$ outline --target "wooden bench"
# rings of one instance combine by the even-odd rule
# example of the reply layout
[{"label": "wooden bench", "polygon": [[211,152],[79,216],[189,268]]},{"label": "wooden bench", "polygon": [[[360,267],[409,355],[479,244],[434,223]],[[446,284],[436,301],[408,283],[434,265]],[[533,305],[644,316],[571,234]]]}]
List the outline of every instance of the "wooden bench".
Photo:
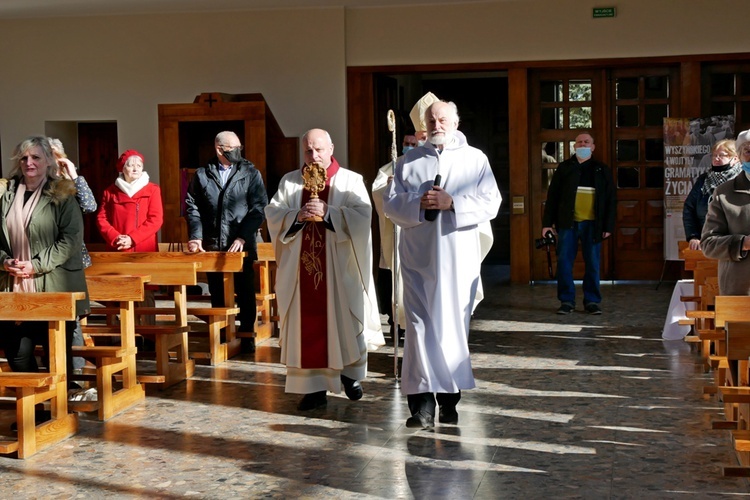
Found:
[{"label": "wooden bench", "polygon": [[[189,263],[183,262],[158,263],[144,262],[137,263],[110,261],[102,262],[92,253],[92,266],[86,269],[86,276],[90,276],[118,274],[123,275],[150,275],[151,284],[170,287],[173,293],[174,307],[161,309],[136,307],[135,314],[157,314],[165,312],[174,316],[174,320],[161,321],[154,325],[135,325],[135,332],[147,338],[153,338],[155,342],[156,372],[158,376],[163,376],[164,380],[159,387],[166,388],[190,377],[194,371],[194,361],[188,356],[188,326],[186,292],[186,287],[197,283],[196,274],[200,264],[193,262]],[[125,255],[125,253],[112,253],[116,255]]]},{"label": "wooden bench", "polygon": [[275,272],[276,268],[275,253],[271,243],[259,242],[257,245],[257,259],[255,263],[256,289],[256,304],[258,315],[255,326],[256,337],[261,338],[269,338],[277,333],[279,321],[275,291]]},{"label": "wooden bench", "polygon": [[[97,402],[93,406],[91,402],[70,402],[71,408],[78,411],[89,411],[98,410],[98,418],[104,421],[144,399],[145,393],[143,386],[138,381],[136,372],[135,303],[144,299],[144,285],[151,280],[150,276],[106,275],[88,275],[87,284],[90,300],[98,302],[118,302],[117,313],[119,317],[119,334],[118,345],[110,346],[73,346],[73,353],[94,363],[96,368]],[[94,333],[97,327],[87,323],[82,325],[82,333]],[[116,376],[121,386],[116,390],[112,382]],[[97,308],[92,305],[92,313],[97,314]]]},{"label": "wooden bench", "polygon": [[690,301],[696,303],[696,309],[686,312],[687,319],[693,325],[693,335],[685,340],[689,341],[694,340],[698,343],[704,363],[704,368],[709,369],[709,359],[715,339],[724,340],[721,335],[713,339],[715,313],[714,312],[714,300],[719,291],[718,286],[718,274],[717,261],[703,261],[698,263],[694,270],[694,289],[693,296],[681,298],[685,301]]},{"label": "wooden bench", "polygon": [[[191,351],[190,356],[197,359],[208,359],[211,365],[216,365],[240,353],[240,341],[236,332],[235,320],[240,310],[234,305],[234,273],[241,271],[245,254],[241,252],[161,252],[91,252],[93,262],[102,263],[198,263],[200,272],[214,272],[223,274],[223,282],[225,302],[223,307],[188,307],[186,313],[195,316],[206,322],[206,330],[200,330],[194,323],[190,325],[190,335],[208,335],[209,352]],[[185,300],[199,300],[204,297],[191,296]],[[160,310],[154,310],[153,314],[159,314]],[[223,329],[224,340],[220,337]]]},{"label": "wooden bench", "polygon": [[723,296],[719,295],[715,297],[714,324],[714,328],[698,332],[702,341],[707,340],[713,342],[713,353],[708,356],[710,365],[714,372],[714,385],[703,390],[707,393],[716,393],[719,387],[727,385],[729,365],[727,358],[727,339],[725,325],[731,322],[737,322],[750,321],[750,296]]},{"label": "wooden bench", "polygon": [[[86,298],[83,292],[64,293],[48,292],[27,293],[9,292],[1,292],[0,297],[0,321],[49,321],[49,365],[46,372],[0,372],[0,387],[15,389],[15,403],[17,427],[17,440],[10,441],[4,440],[0,441],[0,453],[7,454],[17,452],[18,458],[27,458],[41,450],[75,434],[78,429],[77,414],[68,414],[66,355],[65,322],[76,320],[76,301]],[[35,420],[35,406],[42,403],[49,404],[52,417],[49,421],[37,424]]]},{"label": "wooden bench", "polygon": [[678,244],[678,257],[684,261],[684,269],[687,271],[692,271],[697,267],[699,262],[704,261],[711,261],[716,259],[711,259],[705,256],[702,250],[691,250],[689,247],[689,242],[685,241],[680,241]]}]

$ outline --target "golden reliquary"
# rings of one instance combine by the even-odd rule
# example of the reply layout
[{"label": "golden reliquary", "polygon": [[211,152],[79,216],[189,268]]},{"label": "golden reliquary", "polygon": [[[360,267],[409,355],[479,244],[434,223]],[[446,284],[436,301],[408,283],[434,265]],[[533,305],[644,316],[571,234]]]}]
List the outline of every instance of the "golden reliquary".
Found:
[{"label": "golden reliquary", "polygon": [[[320,163],[314,162],[302,168],[302,174],[304,181],[304,189],[310,191],[310,199],[317,199],[319,192],[324,190],[327,179],[327,170]],[[314,216],[303,220],[320,222],[324,218],[318,216]]]}]

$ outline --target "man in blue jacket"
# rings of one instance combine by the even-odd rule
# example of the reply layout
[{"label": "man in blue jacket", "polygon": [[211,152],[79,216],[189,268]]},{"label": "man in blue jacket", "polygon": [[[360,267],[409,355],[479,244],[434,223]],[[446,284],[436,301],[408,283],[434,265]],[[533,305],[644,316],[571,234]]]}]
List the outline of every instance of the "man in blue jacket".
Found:
[{"label": "man in blue jacket", "polygon": [[[266,190],[260,173],[251,162],[242,157],[242,146],[238,137],[233,131],[219,132],[215,139],[216,160],[197,170],[190,183],[186,198],[186,215],[188,227],[188,250],[192,252],[210,251],[245,252],[242,273],[235,273],[235,290],[240,311],[238,332],[252,332],[256,316],[253,264],[257,257],[256,234],[265,218],[264,209],[268,202]],[[224,305],[222,273],[207,273],[212,306],[217,307]],[[254,352],[254,342],[251,338],[243,341],[243,349]]]},{"label": "man in blue jacket", "polygon": [[581,133],[575,140],[575,155],[559,164],[551,180],[544,211],[542,234],[544,238],[550,230],[557,238],[557,266],[558,298],[561,304],[556,314],[569,314],[575,310],[575,290],[573,276],[573,267],[580,240],[585,266],[583,285],[583,302],[585,311],[591,314],[601,314],[600,271],[601,242],[612,234],[615,226],[616,194],[612,175],[608,166],[591,158],[595,146],[593,137],[587,133]]}]

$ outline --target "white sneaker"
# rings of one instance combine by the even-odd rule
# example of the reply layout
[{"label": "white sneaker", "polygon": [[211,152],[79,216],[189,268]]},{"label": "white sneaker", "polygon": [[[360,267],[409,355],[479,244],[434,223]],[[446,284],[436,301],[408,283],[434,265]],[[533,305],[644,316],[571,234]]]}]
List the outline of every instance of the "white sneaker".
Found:
[{"label": "white sneaker", "polygon": [[70,390],[68,393],[68,401],[97,401],[98,397],[97,388],[90,388],[88,389]]}]

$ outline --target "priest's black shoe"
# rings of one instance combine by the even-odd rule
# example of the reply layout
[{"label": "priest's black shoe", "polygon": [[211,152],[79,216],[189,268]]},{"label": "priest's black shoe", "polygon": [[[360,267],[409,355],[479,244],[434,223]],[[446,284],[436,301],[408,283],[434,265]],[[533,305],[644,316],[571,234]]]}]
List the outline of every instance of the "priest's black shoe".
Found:
[{"label": "priest's black shoe", "polygon": [[421,410],[406,420],[406,427],[411,428],[417,428],[430,429],[434,428],[434,416],[422,410]]},{"label": "priest's black shoe", "polygon": [[361,385],[359,381],[350,378],[343,375],[341,375],[341,381],[343,385],[346,394],[349,399],[355,401],[361,399],[363,396],[363,390]]},{"label": "priest's black shoe", "polygon": [[326,391],[318,391],[320,392],[311,393],[307,394],[303,397],[298,405],[297,409],[300,411],[307,411],[326,406],[327,404],[327,400]]},{"label": "priest's black shoe", "polygon": [[241,353],[256,353],[255,339],[247,337],[241,337]]},{"label": "priest's black shoe", "polygon": [[449,406],[440,407],[439,414],[439,422],[446,424],[458,424],[458,414],[455,406],[447,407]]}]

